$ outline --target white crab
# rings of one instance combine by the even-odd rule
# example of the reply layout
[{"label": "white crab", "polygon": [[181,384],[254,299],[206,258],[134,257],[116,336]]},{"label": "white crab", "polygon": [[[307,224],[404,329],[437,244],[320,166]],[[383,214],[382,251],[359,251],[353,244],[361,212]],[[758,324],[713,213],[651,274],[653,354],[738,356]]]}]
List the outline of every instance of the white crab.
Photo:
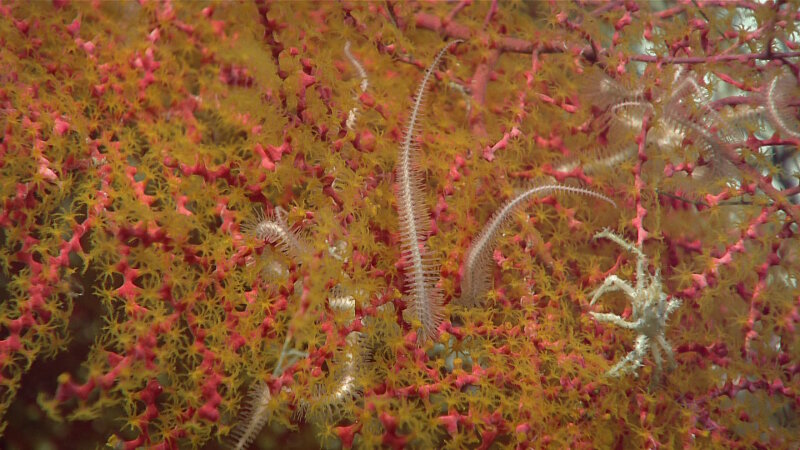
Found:
[{"label": "white crab", "polygon": [[607,376],[616,377],[630,372],[637,376],[636,369],[642,366],[644,357],[649,349],[655,362],[655,368],[651,382],[657,384],[663,368],[662,349],[666,356],[669,369],[673,369],[676,365],[672,348],[665,337],[666,322],[670,314],[682,304],[678,299],[667,300],[668,296],[662,291],[659,269],[652,275],[646,272],[647,260],[641,249],[608,230],[603,230],[595,235],[594,239],[607,238],[637,256],[636,277],[636,285],[632,286],[615,275],[609,275],[604,281],[603,285],[594,292],[590,304],[593,305],[598,298],[606,293],[621,290],[630,298],[632,306],[631,321],[627,321],[617,314],[589,312],[599,322],[609,322],[621,327],[633,330],[638,333],[634,349],[607,372]]}]

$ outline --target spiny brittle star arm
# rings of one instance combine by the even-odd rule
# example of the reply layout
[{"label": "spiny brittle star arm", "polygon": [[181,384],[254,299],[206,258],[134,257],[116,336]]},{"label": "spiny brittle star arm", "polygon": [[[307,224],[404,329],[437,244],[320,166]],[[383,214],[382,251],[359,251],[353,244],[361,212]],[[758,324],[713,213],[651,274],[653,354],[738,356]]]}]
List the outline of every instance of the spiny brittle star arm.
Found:
[{"label": "spiny brittle star arm", "polygon": [[448,49],[462,41],[457,39],[447,44],[437,55],[426,71],[417,91],[404,136],[396,168],[396,195],[402,242],[402,254],[405,261],[404,271],[406,292],[409,300],[408,312],[412,319],[419,321],[421,328],[418,332],[418,344],[436,335],[436,329],[443,319],[442,304],[442,295],[437,285],[439,276],[436,258],[430,255],[425,245],[429,226],[430,214],[424,203],[423,194],[423,176],[417,169],[418,146],[415,142],[420,119],[426,86],[440,60]]},{"label": "spiny brittle star arm", "polygon": [[545,184],[530,188],[508,201],[495,212],[483,229],[472,242],[466,255],[461,283],[461,295],[459,303],[469,306],[475,306],[481,303],[490,284],[488,270],[491,255],[496,243],[499,232],[504,224],[512,217],[513,213],[525,205],[525,201],[535,196],[542,196],[557,193],[564,193],[591,196],[605,201],[616,206],[613,200],[599,193],[582,188],[556,184]]}]

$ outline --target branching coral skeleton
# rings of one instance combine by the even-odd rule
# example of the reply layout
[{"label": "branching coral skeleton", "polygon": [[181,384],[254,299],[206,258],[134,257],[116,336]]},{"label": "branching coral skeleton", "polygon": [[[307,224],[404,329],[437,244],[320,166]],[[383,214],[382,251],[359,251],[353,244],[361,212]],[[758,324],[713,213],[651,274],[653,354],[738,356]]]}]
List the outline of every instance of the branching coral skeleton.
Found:
[{"label": "branching coral skeleton", "polygon": [[641,249],[608,230],[595,234],[595,239],[606,238],[637,256],[636,273],[636,285],[632,286],[615,275],[608,275],[602,286],[595,291],[590,304],[592,305],[603,295],[610,292],[621,291],[630,299],[632,307],[631,321],[627,321],[617,314],[589,312],[597,321],[610,323],[638,332],[634,349],[606,373],[611,377],[617,377],[631,372],[638,377],[636,370],[643,365],[644,358],[649,349],[652,354],[655,364],[651,385],[655,386],[659,381],[663,368],[662,349],[667,359],[668,369],[674,369],[676,364],[671,346],[665,337],[666,325],[669,315],[679,307],[681,302],[675,299],[667,301],[668,296],[662,290],[659,269],[652,275],[646,272],[647,259]]},{"label": "branching coral skeleton", "polygon": [[[419,149],[416,138],[421,120],[425,91],[434,70],[448,49],[460,41],[449,42],[438,54],[426,71],[416,93],[396,166],[396,200],[401,231],[407,306],[404,316],[410,322],[418,324],[417,341],[420,345],[436,335],[439,324],[444,319],[443,296],[438,284],[439,276],[436,257],[426,247],[429,213],[424,203],[424,179],[418,168]],[[604,120],[617,140],[624,133],[642,126],[641,116],[661,112],[652,133],[657,147],[668,149],[678,148],[687,137],[700,145],[715,166],[725,162],[719,149],[724,146],[735,146],[743,141],[709,105],[709,100],[694,75],[680,69],[675,73],[671,90],[661,92],[652,103],[645,99],[642,90],[629,90],[604,75],[598,78],[599,90],[595,97],[606,111]],[[636,377],[648,354],[652,355],[654,366],[650,386],[658,384],[663,371],[665,357],[668,371],[676,367],[673,350],[665,336],[667,319],[682,303],[663,292],[659,269],[653,275],[647,272],[647,259],[640,247],[605,229],[594,237],[608,239],[637,256],[635,286],[611,274],[592,295],[591,306],[606,293],[621,291],[631,300],[632,310],[630,321],[617,314],[589,312],[595,320],[612,324],[637,332],[634,348],[606,373],[610,378],[632,373]],[[504,224],[530,197],[560,193],[591,196],[615,205],[609,197],[587,189],[550,183],[531,187],[499,207],[473,242],[464,260],[459,303],[468,306],[480,305],[490,285],[488,267],[498,234]],[[335,386],[327,391],[320,389],[307,399],[295,398],[296,416],[334,415],[343,404],[357,398],[361,392],[354,373],[365,357],[361,333],[353,331],[346,338],[346,350],[337,357],[330,374]],[[255,218],[243,224],[243,230],[258,239],[274,245],[290,258],[296,259],[309,251],[298,231],[289,228],[283,210],[277,208],[275,216],[257,212]],[[272,400],[268,384],[261,382],[251,389],[245,418],[233,434],[237,449],[248,444],[270,416],[269,404]],[[620,145],[594,161],[587,162],[582,168],[587,172],[616,165],[636,154],[634,145]],[[336,287],[327,300],[329,309],[347,313],[350,320],[354,320],[356,303],[353,296]],[[364,69],[351,53],[349,41],[344,46],[345,55],[361,78],[361,91],[365,92],[369,83]],[[289,334],[272,377],[279,375],[284,369],[284,359],[307,357],[295,350],[288,350]],[[351,130],[355,125],[359,108],[352,108],[348,114],[347,127]],[[577,167],[576,161],[558,166],[557,171],[571,170]],[[777,78],[770,83],[770,92],[774,92]]]},{"label": "branching coral skeleton", "polygon": [[[319,446],[348,448],[579,447],[674,447],[787,448],[800,436],[800,252],[800,46],[798,1],[564,2],[253,2],[147,2],[117,6],[95,2],[5,2],[0,5],[3,70],[0,106],[0,441],[23,449],[71,433],[74,447],[175,448],[210,446],[230,434],[237,450],[252,444],[266,423],[288,427],[279,440],[317,439]],[[423,117],[426,85],[435,89],[431,122]],[[660,379],[658,395],[643,395],[638,389]],[[561,199],[562,193],[587,195],[589,199]]]}]

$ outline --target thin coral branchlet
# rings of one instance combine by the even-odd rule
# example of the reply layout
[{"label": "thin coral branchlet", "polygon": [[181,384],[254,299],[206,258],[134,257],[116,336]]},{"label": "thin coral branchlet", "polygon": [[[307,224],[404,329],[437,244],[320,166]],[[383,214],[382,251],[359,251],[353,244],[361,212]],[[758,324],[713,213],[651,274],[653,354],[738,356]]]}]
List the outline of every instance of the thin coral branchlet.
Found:
[{"label": "thin coral branchlet", "polygon": [[637,370],[642,364],[649,349],[656,364],[651,381],[651,386],[657,385],[663,370],[662,349],[667,359],[668,369],[673,370],[676,366],[672,348],[665,336],[667,319],[682,303],[676,299],[667,300],[668,296],[662,290],[659,269],[652,275],[646,272],[647,266],[647,259],[641,249],[608,230],[604,230],[595,235],[595,239],[606,238],[637,256],[636,271],[636,283],[633,287],[627,282],[612,274],[605,279],[601,287],[594,292],[590,305],[593,305],[603,295],[610,292],[621,291],[630,299],[632,307],[631,321],[627,321],[617,314],[589,312],[597,321],[611,323],[638,333],[634,349],[624,358],[612,367],[606,374],[610,377],[616,377],[629,373],[638,377]]}]

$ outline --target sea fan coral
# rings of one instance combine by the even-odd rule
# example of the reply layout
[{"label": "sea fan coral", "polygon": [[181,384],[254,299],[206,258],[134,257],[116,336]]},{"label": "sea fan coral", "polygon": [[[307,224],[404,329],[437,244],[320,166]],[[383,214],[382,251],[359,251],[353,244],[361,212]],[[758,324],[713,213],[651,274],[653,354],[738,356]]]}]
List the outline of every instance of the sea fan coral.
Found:
[{"label": "sea fan coral", "polygon": [[[793,448],[798,446],[800,391],[800,261],[798,165],[798,7],[794,1],[572,2],[74,2],[0,2],[0,446],[7,448],[181,448],[212,447],[226,440],[239,448],[709,448]],[[624,248],[594,237],[601,229],[613,230]],[[544,195],[542,180],[557,191],[598,195]],[[594,304],[592,292],[610,282]]]}]

